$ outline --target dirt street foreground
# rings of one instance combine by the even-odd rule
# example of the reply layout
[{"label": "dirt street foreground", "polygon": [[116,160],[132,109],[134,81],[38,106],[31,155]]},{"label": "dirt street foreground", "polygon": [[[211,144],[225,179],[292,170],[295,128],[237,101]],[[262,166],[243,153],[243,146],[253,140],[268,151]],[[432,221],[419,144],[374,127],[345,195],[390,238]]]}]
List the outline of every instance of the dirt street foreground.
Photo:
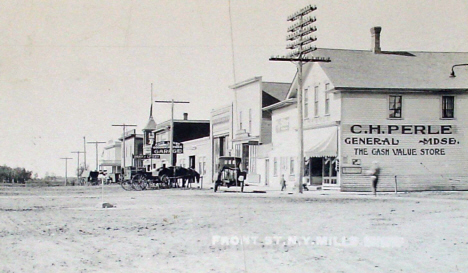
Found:
[{"label": "dirt street foreground", "polygon": [[385,194],[375,197],[365,194],[323,193],[319,192],[289,195],[285,193],[263,193],[213,192],[205,190],[158,190],[139,192],[127,192],[116,186],[107,186],[104,191],[104,201],[117,207],[103,209],[101,205],[101,191],[100,187],[0,188],[0,272],[468,272],[468,192],[437,193]]}]

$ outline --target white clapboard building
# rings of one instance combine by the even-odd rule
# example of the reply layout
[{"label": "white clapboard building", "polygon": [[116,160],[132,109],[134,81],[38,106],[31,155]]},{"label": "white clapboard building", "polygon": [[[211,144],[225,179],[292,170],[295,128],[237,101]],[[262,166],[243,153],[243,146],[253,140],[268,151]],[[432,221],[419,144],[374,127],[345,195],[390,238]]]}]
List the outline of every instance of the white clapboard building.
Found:
[{"label": "white clapboard building", "polygon": [[[304,67],[304,132],[304,147],[306,166],[306,180],[309,184],[320,185],[325,189],[337,189],[343,191],[370,191],[370,181],[367,171],[375,160],[381,167],[379,190],[468,190],[468,66],[452,66],[468,62],[468,53],[443,52],[385,51],[380,48],[380,27],[371,28],[373,48],[369,50],[319,49],[312,54],[316,57],[329,57],[331,62],[308,63]],[[298,165],[298,119],[296,99],[298,85],[296,76],[285,100],[263,108],[272,113],[272,150],[269,155],[271,176],[278,181],[282,173],[287,179],[294,182]],[[453,68],[455,76],[450,75]]]}]

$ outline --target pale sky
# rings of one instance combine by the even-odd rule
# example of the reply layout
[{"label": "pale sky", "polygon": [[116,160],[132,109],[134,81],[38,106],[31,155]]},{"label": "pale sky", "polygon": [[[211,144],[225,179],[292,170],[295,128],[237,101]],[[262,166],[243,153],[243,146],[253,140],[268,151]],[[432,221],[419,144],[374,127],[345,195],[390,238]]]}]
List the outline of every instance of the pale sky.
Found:
[{"label": "pale sky", "polygon": [[[230,103],[230,84],[261,75],[265,81],[291,82],[296,68],[290,63],[269,62],[269,56],[286,54],[287,16],[310,3],[318,6],[314,14],[317,18],[316,46],[324,48],[371,49],[370,27],[382,26],[381,45],[383,50],[438,51],[468,51],[468,0],[369,0],[349,1],[327,0],[308,1],[302,0],[231,0],[232,27],[234,44],[234,55],[232,50],[228,0],[75,0],[13,0],[1,0],[0,6],[0,163],[13,167],[24,167],[42,176],[47,172],[64,176],[65,162],[60,157],[72,157],[68,164],[70,174],[77,164],[76,155],[72,151],[83,150],[83,135],[89,141],[106,141],[120,137],[121,129],[110,125],[125,123],[138,125],[138,132],[146,125],[150,104],[150,84],[154,83],[154,99],[163,100],[173,99],[190,101],[190,105],[176,106],[176,117],[182,117],[182,112],[188,112],[191,119],[209,119],[210,110]],[[170,118],[170,105],[155,105],[154,114],[157,123]],[[95,146],[87,145],[87,162],[93,169],[95,165]],[[233,70],[233,54],[235,67],[235,80]]]}]

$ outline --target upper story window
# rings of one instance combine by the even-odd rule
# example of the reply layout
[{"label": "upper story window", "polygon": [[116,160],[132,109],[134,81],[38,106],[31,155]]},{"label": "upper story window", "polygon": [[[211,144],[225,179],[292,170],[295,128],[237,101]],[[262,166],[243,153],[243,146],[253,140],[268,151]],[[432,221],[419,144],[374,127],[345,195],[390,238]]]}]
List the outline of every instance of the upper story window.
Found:
[{"label": "upper story window", "polygon": [[454,96],[442,96],[442,118],[454,118]]},{"label": "upper story window", "polygon": [[389,118],[402,118],[402,96],[400,95],[390,95],[389,98]]},{"label": "upper story window", "polygon": [[315,86],[314,91],[314,116],[317,117],[318,117],[319,113],[319,103],[318,96],[319,98],[318,93],[319,89],[318,86]]},{"label": "upper story window", "polygon": [[305,89],[304,92],[304,117],[307,118],[308,118],[309,114],[309,112],[308,105],[309,107],[308,96],[309,90],[307,89]]},{"label": "upper story window", "polygon": [[252,109],[249,109],[249,131],[251,134],[252,130]]},{"label": "upper story window", "polygon": [[330,94],[329,92],[325,92],[325,115],[329,115],[330,113],[329,114],[330,102]]},{"label": "upper story window", "polygon": [[242,130],[243,129],[242,122],[242,111],[240,111],[239,114],[239,129]]}]

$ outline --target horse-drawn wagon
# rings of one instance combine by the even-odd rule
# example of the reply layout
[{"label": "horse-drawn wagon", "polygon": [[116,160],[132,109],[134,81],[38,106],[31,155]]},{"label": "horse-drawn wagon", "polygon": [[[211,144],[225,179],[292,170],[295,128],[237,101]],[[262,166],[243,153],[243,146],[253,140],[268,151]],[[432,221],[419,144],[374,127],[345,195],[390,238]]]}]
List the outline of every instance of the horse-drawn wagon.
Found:
[{"label": "horse-drawn wagon", "polygon": [[[157,169],[153,172],[148,172],[144,169],[138,170],[135,175],[132,176],[131,183],[131,189],[136,190],[144,190],[152,188],[165,188],[182,187],[189,186],[196,181],[198,183],[200,179],[199,173],[194,170],[189,168],[178,167],[162,167]],[[129,190],[130,189],[129,185],[122,184],[125,190]]]}]

